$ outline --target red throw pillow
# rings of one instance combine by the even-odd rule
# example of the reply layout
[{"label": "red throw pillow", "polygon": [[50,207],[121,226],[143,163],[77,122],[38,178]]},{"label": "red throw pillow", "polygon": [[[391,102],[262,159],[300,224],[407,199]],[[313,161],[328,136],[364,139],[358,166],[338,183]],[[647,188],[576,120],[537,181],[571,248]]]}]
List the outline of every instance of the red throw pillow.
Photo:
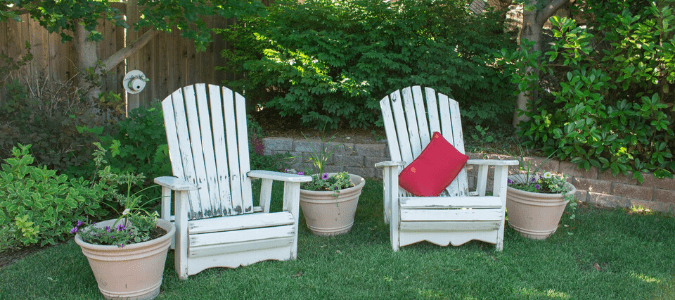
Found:
[{"label": "red throw pillow", "polygon": [[464,166],[469,157],[461,153],[443,137],[440,133],[434,131],[431,141],[417,158],[400,173],[399,178],[399,185],[407,191],[416,196],[438,196],[455,178]]}]

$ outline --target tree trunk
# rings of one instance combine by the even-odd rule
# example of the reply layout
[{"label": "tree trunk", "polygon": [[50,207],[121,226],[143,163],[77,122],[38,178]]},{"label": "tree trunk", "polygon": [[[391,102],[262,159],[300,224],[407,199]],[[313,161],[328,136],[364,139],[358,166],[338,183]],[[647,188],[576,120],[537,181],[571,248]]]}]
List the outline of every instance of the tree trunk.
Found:
[{"label": "tree trunk", "polygon": [[[536,7],[531,10],[523,9],[523,26],[520,37],[521,45],[523,40],[535,41],[533,48],[529,51],[541,51],[542,31],[544,23],[561,7],[571,0],[525,0],[524,7],[532,6]],[[517,107],[514,113],[512,123],[515,128],[521,121],[525,121],[528,119],[523,115],[519,116],[519,110],[528,111],[528,103],[532,101],[531,96],[536,97],[537,88],[531,94],[528,92],[520,92],[517,99]],[[531,67],[525,70],[527,74],[534,71]]]},{"label": "tree trunk", "polygon": [[[96,47],[96,43],[88,39],[87,38],[90,32],[86,30],[82,24],[78,24],[74,30],[74,39],[73,41],[77,59],[76,66],[80,75],[78,79],[78,87],[82,90],[87,91],[86,98],[92,107],[96,107],[98,96],[101,92],[101,88],[99,83],[101,71],[96,65],[98,60],[98,56]],[[94,76],[86,76],[90,74],[88,70],[92,70]]]},{"label": "tree trunk", "polygon": [[[523,27],[521,31],[520,40],[521,48],[524,40],[532,41],[536,42],[530,52],[541,50],[541,42],[542,26],[537,25],[537,15],[538,11],[534,10],[529,11],[524,9],[523,14]],[[524,115],[519,115],[520,111],[529,111],[527,106],[531,99],[530,91],[521,91],[518,96],[516,102],[517,106],[513,116],[513,127],[517,126],[522,121],[527,121],[529,118]],[[526,74],[529,74],[534,71],[530,66],[526,70]]]}]

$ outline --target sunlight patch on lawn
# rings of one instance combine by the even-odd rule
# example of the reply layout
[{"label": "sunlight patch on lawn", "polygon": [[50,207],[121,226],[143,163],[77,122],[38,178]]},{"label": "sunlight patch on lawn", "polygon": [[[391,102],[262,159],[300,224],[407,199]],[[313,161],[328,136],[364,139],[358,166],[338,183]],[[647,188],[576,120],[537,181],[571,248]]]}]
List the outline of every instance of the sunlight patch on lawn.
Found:
[{"label": "sunlight patch on lawn", "polygon": [[547,289],[549,290],[542,291],[535,289],[534,289],[523,288],[518,291],[521,295],[525,296],[534,297],[546,297],[554,299],[571,299],[571,296],[568,294],[563,292],[559,292],[552,289]]},{"label": "sunlight patch on lawn", "polygon": [[631,273],[631,277],[641,280],[647,283],[653,283],[660,284],[663,282],[660,280],[643,274],[639,274],[632,272]]}]

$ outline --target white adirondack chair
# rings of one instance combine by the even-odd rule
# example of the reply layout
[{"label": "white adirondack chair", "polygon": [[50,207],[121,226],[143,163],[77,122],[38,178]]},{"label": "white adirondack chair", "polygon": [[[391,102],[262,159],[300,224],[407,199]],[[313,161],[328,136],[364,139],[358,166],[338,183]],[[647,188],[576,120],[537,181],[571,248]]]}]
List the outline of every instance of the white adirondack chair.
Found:
[{"label": "white adirondack chair", "polygon": [[[479,240],[495,244],[498,251],[503,250],[503,239],[505,215],[505,200],[507,185],[508,165],[518,165],[517,160],[480,160],[470,159],[466,165],[478,165],[477,190],[469,193],[466,166],[439,197],[415,197],[399,187],[398,176],[404,166],[411,163],[422,151],[430,141],[431,133],[438,132],[461,153],[465,154],[458,102],[429,88],[424,89],[424,96],[421,87],[413,86],[392,93],[380,101],[390,154],[392,161],[380,162],[375,166],[383,168],[384,188],[384,209],[385,223],[390,223],[390,239],[393,250],[397,251],[400,247],[425,240],[438,245],[446,246],[450,243],[457,246],[472,240]],[[489,166],[494,166],[493,196],[485,196]]]},{"label": "white adirondack chair", "polygon": [[[208,268],[223,267],[235,268],[264,260],[287,260],[297,258],[297,245],[300,183],[310,181],[312,177],[268,171],[250,171],[245,104],[243,97],[227,88],[213,85],[197,84],[179,89],[163,100],[162,104],[173,177],[157,177],[154,182],[162,186],[162,198],[161,218],[171,220],[175,218],[176,232],[172,246],[175,250],[175,269],[181,280]],[[273,179],[284,181],[283,211],[274,213],[269,212]],[[259,206],[253,207],[251,182],[252,178],[262,178],[262,185]],[[171,216],[170,208],[172,191],[174,190],[175,216]]]}]

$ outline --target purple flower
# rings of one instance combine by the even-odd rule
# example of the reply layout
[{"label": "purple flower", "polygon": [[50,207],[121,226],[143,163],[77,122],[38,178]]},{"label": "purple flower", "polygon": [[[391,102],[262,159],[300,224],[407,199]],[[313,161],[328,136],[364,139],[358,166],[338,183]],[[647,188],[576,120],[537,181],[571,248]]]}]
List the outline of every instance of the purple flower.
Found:
[{"label": "purple flower", "polygon": [[82,221],[78,220],[77,223],[76,227],[82,226],[84,223]]},{"label": "purple flower", "polygon": [[511,179],[510,179],[508,179],[507,182],[509,185],[514,183],[513,182]]},{"label": "purple flower", "polygon": [[122,231],[126,229],[126,227],[121,224],[119,224],[116,228],[117,231]]},{"label": "purple flower", "polygon": [[110,235],[110,238],[114,238],[114,236],[112,235]]},{"label": "purple flower", "polygon": [[124,246],[124,244],[120,244],[120,248],[123,248]]},{"label": "purple flower", "polygon": [[77,233],[78,231],[78,227],[75,227],[71,229],[70,233]]},{"label": "purple flower", "polygon": [[110,232],[111,228],[110,226],[106,226],[105,229],[107,232]]},{"label": "purple flower", "polygon": [[299,172],[296,174],[300,175],[304,175],[304,172]]},{"label": "purple flower", "polygon": [[534,177],[532,177],[531,181],[534,182],[538,180]]},{"label": "purple flower", "polygon": [[539,184],[535,184],[535,188],[538,190],[542,189],[541,188],[541,186]]},{"label": "purple flower", "polygon": [[324,173],[322,176],[323,181],[324,180],[327,180],[329,177],[328,173]]}]

